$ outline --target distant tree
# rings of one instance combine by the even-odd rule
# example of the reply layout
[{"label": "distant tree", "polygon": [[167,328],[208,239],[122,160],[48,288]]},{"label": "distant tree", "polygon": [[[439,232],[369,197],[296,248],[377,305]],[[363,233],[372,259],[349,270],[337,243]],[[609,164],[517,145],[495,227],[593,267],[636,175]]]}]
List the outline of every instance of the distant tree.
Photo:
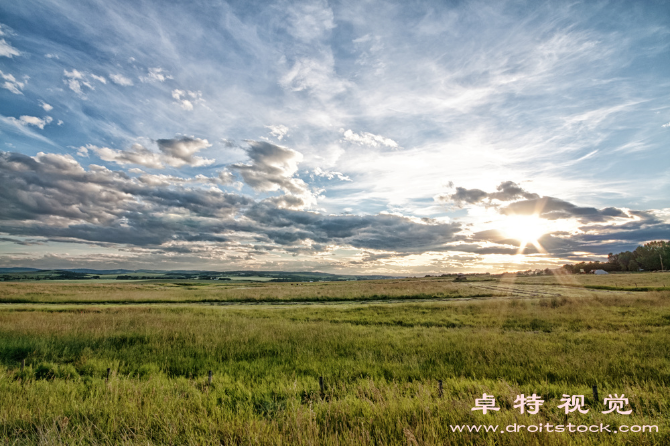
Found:
[{"label": "distant tree", "polygon": [[618,262],[620,266],[623,271],[629,270],[629,266],[630,262],[634,259],[634,255],[631,251],[626,251],[621,253],[618,256]]},{"label": "distant tree", "polygon": [[634,251],[635,259],[639,265],[641,267],[645,270],[651,271],[656,270],[660,270],[665,267],[665,265],[670,258],[670,243],[663,241],[653,241],[640,246]]}]

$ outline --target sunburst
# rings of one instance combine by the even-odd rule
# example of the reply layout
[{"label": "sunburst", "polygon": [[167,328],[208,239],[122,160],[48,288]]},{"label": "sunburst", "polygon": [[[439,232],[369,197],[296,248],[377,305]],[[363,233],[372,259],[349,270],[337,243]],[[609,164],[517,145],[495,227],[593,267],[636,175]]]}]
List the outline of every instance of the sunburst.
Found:
[{"label": "sunburst", "polygon": [[522,254],[528,244],[532,244],[540,253],[547,253],[538,240],[549,231],[542,219],[535,215],[528,216],[516,215],[506,217],[500,230],[505,236],[519,241],[520,243],[517,254]]}]

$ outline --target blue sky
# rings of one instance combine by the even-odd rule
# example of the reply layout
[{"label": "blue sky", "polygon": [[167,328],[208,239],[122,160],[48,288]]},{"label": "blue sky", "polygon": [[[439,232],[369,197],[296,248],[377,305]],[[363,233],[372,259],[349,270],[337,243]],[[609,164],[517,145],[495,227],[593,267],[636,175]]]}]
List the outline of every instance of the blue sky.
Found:
[{"label": "blue sky", "polygon": [[670,6],[665,2],[187,2],[21,2],[0,4],[0,244],[0,266],[321,270],[352,273],[424,274],[451,271],[493,271],[551,267],[629,249],[647,241],[670,238],[670,154]]}]

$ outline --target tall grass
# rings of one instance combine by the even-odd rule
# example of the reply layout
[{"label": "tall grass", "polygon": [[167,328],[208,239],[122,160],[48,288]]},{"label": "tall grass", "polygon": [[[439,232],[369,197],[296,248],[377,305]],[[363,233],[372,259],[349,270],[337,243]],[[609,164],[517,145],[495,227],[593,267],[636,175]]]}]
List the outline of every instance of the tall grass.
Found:
[{"label": "tall grass", "polygon": [[[255,444],[435,444],[566,445],[627,444],[658,445],[670,443],[668,411],[670,375],[670,292],[621,295],[603,293],[592,297],[328,306],[320,305],[286,307],[118,306],[17,305],[0,308],[0,437],[10,444]],[[556,406],[562,394],[585,394],[590,414],[568,416],[576,424],[658,424],[659,434],[550,434],[452,433],[450,424],[560,424],[566,417]],[[629,396],[633,415],[604,415],[590,393],[593,384],[598,384],[601,398],[615,393]],[[539,394],[547,401],[538,415],[521,415],[512,407],[516,394]],[[470,410],[483,392],[496,395],[501,412],[484,416]],[[443,380],[444,396],[437,395],[437,380]],[[213,384],[207,385],[207,371],[214,371]],[[318,378],[324,376],[325,392],[321,394]],[[20,360],[26,359],[26,369],[19,370]]]}]

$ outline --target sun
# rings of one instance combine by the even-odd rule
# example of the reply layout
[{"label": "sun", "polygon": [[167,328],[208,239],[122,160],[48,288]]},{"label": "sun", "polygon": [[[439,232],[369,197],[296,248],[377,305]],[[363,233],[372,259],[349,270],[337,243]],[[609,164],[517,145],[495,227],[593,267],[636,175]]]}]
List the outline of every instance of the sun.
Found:
[{"label": "sun", "polygon": [[505,218],[500,228],[500,232],[507,237],[520,241],[519,253],[522,253],[527,244],[533,244],[540,252],[544,252],[544,250],[538,241],[543,235],[549,232],[542,220],[536,216],[521,216],[516,215]]},{"label": "sun", "polygon": [[530,242],[537,241],[546,232],[540,219],[534,216],[511,216],[506,218],[503,225],[502,232],[508,237],[521,241],[526,241]]}]

